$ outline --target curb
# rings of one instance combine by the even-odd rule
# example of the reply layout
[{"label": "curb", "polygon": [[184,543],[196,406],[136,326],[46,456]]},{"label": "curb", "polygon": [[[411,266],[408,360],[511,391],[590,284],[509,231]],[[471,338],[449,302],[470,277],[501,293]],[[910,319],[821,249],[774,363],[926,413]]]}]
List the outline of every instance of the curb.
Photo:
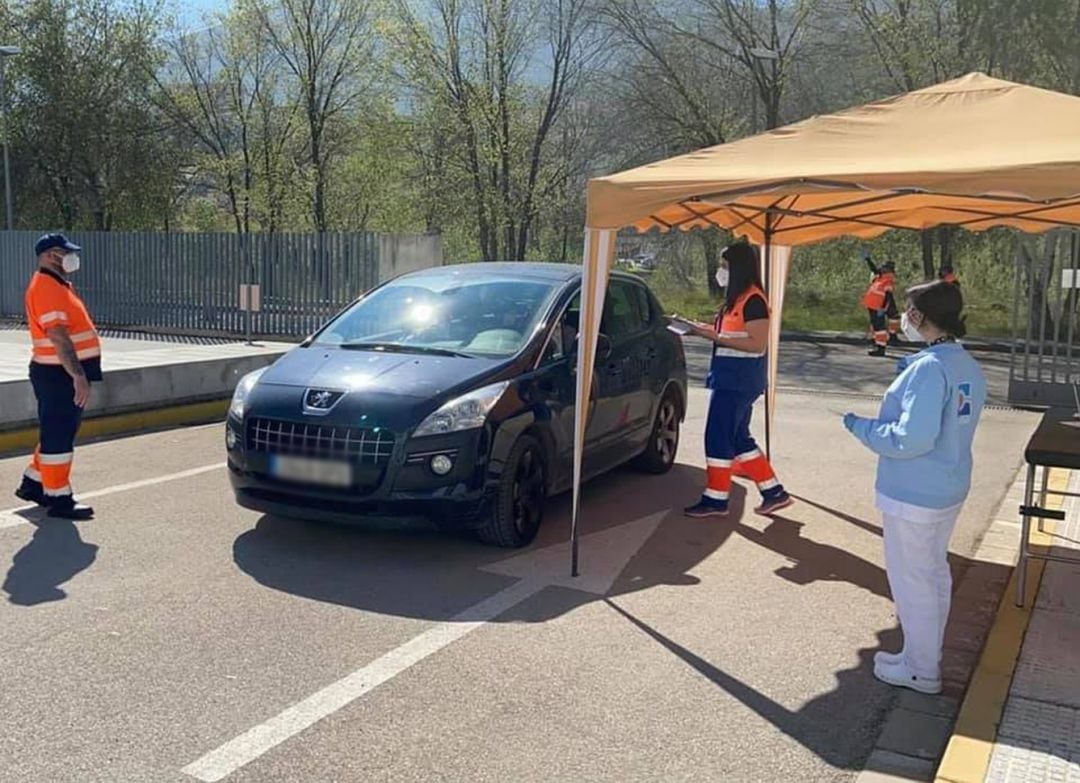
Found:
[{"label": "curb", "polygon": [[[79,441],[83,442],[89,439],[99,439],[158,430],[171,427],[214,422],[224,419],[230,403],[229,398],[202,402],[171,406],[128,413],[102,416],[86,419],[80,428]],[[32,450],[38,441],[38,428],[25,428],[0,433],[0,455]]]},{"label": "curb", "polygon": [[[841,332],[792,332],[782,331],[781,336],[781,342],[800,342],[865,346],[869,344],[869,340],[866,335]],[[1015,345],[1007,342],[974,338],[962,341],[965,348],[970,351],[994,353],[1011,353]],[[905,342],[902,347],[918,347]]]},{"label": "curb", "polygon": [[[1015,567],[998,607],[997,614],[971,681],[935,778],[935,783],[983,783],[989,768],[998,731],[1028,626],[1035,609],[1046,563],[1042,560],[1031,560],[1029,564],[1029,584],[1027,589],[1030,605],[1016,608],[1014,600],[1017,576]],[[1043,532],[1036,525],[1031,528],[1031,544],[1038,547],[1050,547],[1055,526],[1052,520],[1045,520]],[[1060,491],[1067,489],[1071,471],[1055,469],[1050,472],[1050,488]],[[1050,495],[1046,499],[1045,507],[1057,510],[1063,507],[1063,497]]]}]

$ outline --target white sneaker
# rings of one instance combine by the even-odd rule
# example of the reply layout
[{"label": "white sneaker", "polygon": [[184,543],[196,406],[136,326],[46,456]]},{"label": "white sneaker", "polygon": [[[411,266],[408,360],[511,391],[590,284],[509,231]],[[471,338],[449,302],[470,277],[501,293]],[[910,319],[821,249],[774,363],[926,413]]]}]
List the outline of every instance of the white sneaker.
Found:
[{"label": "white sneaker", "polygon": [[895,664],[876,663],[874,669],[874,676],[881,681],[894,686],[908,688],[925,694],[934,695],[940,694],[942,690],[942,684],[940,679],[931,679],[919,677],[913,674],[903,661]]},{"label": "white sneaker", "polygon": [[879,651],[874,654],[874,661],[875,665],[882,664],[880,665],[894,666],[903,662],[903,653],[891,653],[884,651]]}]

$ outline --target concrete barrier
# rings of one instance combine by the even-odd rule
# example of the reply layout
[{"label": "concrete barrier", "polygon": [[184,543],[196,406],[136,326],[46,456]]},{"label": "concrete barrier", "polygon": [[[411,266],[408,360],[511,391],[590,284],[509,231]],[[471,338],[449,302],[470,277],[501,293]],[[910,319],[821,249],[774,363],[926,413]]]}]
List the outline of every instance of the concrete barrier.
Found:
[{"label": "concrete barrier", "polygon": [[[270,364],[280,356],[282,352],[266,352],[248,355],[216,358],[203,361],[145,366],[107,371],[104,382],[94,385],[91,403],[87,411],[87,420],[167,407],[183,406],[229,398],[240,378],[247,373]],[[15,380],[0,383],[0,432],[31,428],[37,425],[36,402],[29,380]]]}]

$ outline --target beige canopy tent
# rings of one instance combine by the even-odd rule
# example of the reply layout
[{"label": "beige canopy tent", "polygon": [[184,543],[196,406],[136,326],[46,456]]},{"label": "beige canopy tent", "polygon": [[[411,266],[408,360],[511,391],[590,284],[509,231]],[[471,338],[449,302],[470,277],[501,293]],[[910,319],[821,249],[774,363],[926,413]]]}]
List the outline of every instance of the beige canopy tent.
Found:
[{"label": "beige canopy tent", "polygon": [[581,466],[596,344],[617,231],[630,226],[640,231],[717,227],[763,246],[764,280],[773,313],[769,355],[768,423],[772,416],[783,294],[792,247],[847,236],[870,239],[892,229],[924,229],[948,223],[977,232],[1002,225],[1031,233],[1080,225],[1080,98],[975,74],[939,85],[830,115],[821,116],[750,138],[693,152],[588,182],[578,382],[571,569],[576,575]]}]

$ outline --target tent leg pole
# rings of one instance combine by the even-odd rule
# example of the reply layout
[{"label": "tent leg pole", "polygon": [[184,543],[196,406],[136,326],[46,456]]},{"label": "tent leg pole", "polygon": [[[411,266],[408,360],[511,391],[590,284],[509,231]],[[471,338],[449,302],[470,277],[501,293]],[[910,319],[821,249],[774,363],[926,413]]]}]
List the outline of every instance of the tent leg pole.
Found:
[{"label": "tent leg pole", "polygon": [[[771,301],[771,259],[772,237],[772,214],[766,211],[765,220],[764,244],[765,284],[766,298]],[[765,398],[765,433],[766,457],[771,462],[771,436],[770,395],[767,387]]]},{"label": "tent leg pole", "polygon": [[[579,550],[578,527],[578,514],[576,510],[572,517],[571,550],[571,576],[576,578],[579,574]],[[576,499],[580,502],[580,496]]]}]

